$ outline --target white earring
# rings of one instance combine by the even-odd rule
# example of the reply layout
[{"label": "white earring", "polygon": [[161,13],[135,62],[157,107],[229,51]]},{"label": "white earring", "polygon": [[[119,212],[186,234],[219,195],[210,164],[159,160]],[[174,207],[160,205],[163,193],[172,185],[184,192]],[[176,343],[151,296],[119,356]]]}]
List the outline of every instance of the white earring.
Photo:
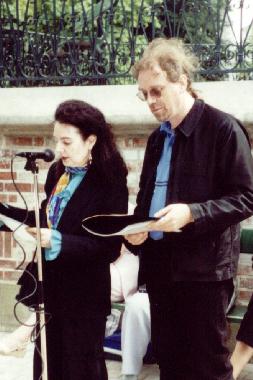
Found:
[{"label": "white earring", "polygon": [[91,166],[92,162],[92,154],[90,149],[88,159],[88,167]]}]

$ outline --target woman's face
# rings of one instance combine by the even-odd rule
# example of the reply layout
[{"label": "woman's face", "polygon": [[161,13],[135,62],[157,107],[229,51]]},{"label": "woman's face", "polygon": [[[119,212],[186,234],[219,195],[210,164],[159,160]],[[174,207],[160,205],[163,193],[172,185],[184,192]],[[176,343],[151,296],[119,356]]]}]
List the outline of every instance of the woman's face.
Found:
[{"label": "woman's face", "polygon": [[88,162],[90,153],[96,141],[96,135],[89,135],[85,141],[80,133],[78,128],[70,124],[66,124],[56,121],[54,124],[54,137],[56,145],[55,150],[57,156],[61,159],[64,166],[77,167],[81,167],[85,166]]}]

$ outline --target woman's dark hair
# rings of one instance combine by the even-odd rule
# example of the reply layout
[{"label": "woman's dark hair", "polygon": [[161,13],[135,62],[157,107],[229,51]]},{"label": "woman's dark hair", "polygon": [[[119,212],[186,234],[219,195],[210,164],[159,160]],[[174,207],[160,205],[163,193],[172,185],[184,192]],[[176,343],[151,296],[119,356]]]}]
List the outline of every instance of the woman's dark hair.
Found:
[{"label": "woman's dark hair", "polygon": [[114,137],[111,131],[111,126],[106,121],[102,112],[95,107],[81,100],[69,100],[61,103],[57,108],[55,112],[55,121],[66,124],[70,124],[77,128],[85,141],[90,135],[96,135],[97,140],[92,150],[92,162],[91,166],[98,171],[101,176],[109,182],[113,182],[118,181],[118,177],[119,173],[126,177],[127,173],[127,168],[118,150],[114,140]]}]

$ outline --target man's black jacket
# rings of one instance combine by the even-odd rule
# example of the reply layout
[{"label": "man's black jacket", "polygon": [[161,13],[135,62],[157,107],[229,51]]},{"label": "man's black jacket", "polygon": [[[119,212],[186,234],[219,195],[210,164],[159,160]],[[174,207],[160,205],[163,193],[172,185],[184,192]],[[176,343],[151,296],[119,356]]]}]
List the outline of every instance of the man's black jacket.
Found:
[{"label": "man's black jacket", "polygon": [[[173,203],[187,203],[190,207],[195,222],[188,225],[179,233],[165,233],[163,241],[153,241],[149,238],[140,246],[134,246],[128,245],[132,251],[141,255],[140,283],[146,282],[148,288],[160,289],[170,281],[217,281],[229,279],[235,275],[239,256],[239,222],[253,214],[253,165],[247,133],[241,124],[230,115],[220,111],[206,104],[200,100],[196,100],[191,110],[184,120],[175,130],[176,138],[173,146],[167,195],[167,205]],[[163,147],[164,136],[158,128],[151,135],[148,141],[144,161],[140,182],[140,188],[137,198],[136,213],[147,217],[153,192],[157,166]]]}]

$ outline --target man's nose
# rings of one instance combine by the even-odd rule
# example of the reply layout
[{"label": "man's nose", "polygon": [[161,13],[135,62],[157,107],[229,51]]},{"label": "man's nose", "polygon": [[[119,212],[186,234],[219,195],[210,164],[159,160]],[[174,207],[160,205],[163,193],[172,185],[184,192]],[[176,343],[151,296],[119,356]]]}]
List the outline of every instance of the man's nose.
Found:
[{"label": "man's nose", "polygon": [[147,95],[147,99],[146,100],[149,106],[155,103],[156,101],[156,97],[152,96],[148,91]]}]

